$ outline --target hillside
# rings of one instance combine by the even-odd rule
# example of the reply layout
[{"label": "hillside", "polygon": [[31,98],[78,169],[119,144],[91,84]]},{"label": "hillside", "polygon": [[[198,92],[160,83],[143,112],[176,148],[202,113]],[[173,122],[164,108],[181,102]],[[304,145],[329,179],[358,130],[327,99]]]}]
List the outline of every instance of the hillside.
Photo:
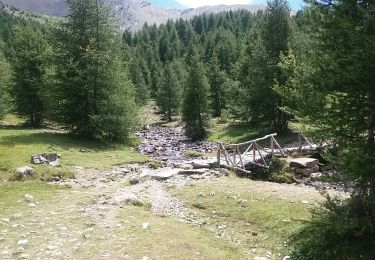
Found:
[{"label": "hillside", "polygon": [[[105,0],[113,9],[119,20],[119,27],[123,30],[129,29],[133,31],[142,27],[146,21],[149,25],[154,23],[158,24],[165,23],[169,18],[174,20],[180,18],[185,19],[189,19],[196,15],[207,13],[216,13],[226,11],[243,9],[248,10],[254,13],[264,8],[264,6],[258,5],[232,5],[228,6],[224,5],[214,6],[208,6],[183,10],[163,8],[152,4],[148,1],[138,0]],[[27,1],[19,0],[2,0],[2,2],[20,9],[27,10],[32,12],[43,13],[55,16],[64,16],[68,10],[63,0],[31,0]]]}]

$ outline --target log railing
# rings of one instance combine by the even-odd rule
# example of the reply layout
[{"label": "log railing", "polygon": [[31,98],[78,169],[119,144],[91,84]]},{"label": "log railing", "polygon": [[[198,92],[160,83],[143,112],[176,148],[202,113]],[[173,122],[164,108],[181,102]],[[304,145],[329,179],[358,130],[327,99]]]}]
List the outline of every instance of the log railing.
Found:
[{"label": "log railing", "polygon": [[[275,133],[266,136],[249,141],[241,143],[235,144],[227,144],[219,142],[217,144],[217,165],[249,173],[251,173],[245,170],[245,166],[248,164],[263,168],[269,168],[266,159],[267,156],[272,155],[286,157],[288,153],[280,146],[275,137],[278,135]],[[299,147],[289,149],[288,152],[293,151],[297,151],[302,153],[303,149],[303,143],[307,143],[311,150],[316,149],[312,143],[304,136],[302,132],[298,132]],[[264,148],[258,143],[265,140],[269,140],[270,148]],[[226,164],[220,163],[223,158]]]}]

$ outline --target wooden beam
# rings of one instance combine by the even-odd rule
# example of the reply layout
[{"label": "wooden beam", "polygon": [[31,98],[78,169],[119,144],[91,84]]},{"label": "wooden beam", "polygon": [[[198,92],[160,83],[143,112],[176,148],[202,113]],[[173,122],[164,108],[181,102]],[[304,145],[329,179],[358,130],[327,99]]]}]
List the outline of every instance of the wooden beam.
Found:
[{"label": "wooden beam", "polygon": [[265,159],[261,153],[261,150],[260,152],[259,147],[257,143],[257,150],[263,162],[265,167],[268,167],[266,162]]},{"label": "wooden beam", "polygon": [[227,159],[228,166],[229,165],[228,161],[229,161],[231,165],[235,166],[235,165],[232,161],[228,153],[224,147],[222,146],[223,151]]},{"label": "wooden beam", "polygon": [[270,134],[265,136],[261,138],[259,138],[252,140],[242,143],[234,144],[224,144],[224,146],[227,146],[229,148],[235,146],[242,146],[250,144],[253,142],[257,142],[267,139],[271,137],[277,136],[277,133],[272,133],[274,134]]},{"label": "wooden beam", "polygon": [[251,143],[249,146],[242,155],[242,159],[244,159],[244,157],[245,157],[247,152],[249,152],[252,147],[254,143]]},{"label": "wooden beam", "polygon": [[237,146],[237,152],[238,152],[241,165],[241,168],[244,168],[244,166],[243,162],[239,148],[239,146]]},{"label": "wooden beam", "polygon": [[221,143],[220,144],[220,149],[223,154],[227,164],[229,165],[229,162],[227,156],[225,152],[225,149]]},{"label": "wooden beam", "polygon": [[303,138],[308,144],[312,149],[313,147],[313,146],[309,140],[308,141],[308,137],[307,139],[304,134],[301,132],[301,135]]},{"label": "wooden beam", "polygon": [[270,138],[273,138],[273,140],[276,146],[280,151],[281,154],[285,157],[286,156],[283,150],[279,144],[273,136]]},{"label": "wooden beam", "polygon": [[221,165],[221,167],[227,169],[232,170],[236,172],[238,172],[250,175],[251,173],[251,171],[248,171],[244,169],[242,169],[238,167],[227,165]]},{"label": "wooden beam", "polygon": [[217,145],[217,164],[220,168],[221,154],[221,145],[219,142]]}]

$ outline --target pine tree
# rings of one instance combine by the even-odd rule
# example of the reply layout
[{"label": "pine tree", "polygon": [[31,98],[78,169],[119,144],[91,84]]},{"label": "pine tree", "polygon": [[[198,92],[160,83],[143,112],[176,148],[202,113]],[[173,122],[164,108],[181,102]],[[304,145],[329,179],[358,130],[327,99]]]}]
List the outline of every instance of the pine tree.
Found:
[{"label": "pine tree", "polygon": [[65,20],[61,21],[60,25],[55,34],[56,64],[59,68],[56,74],[57,90],[55,113],[56,119],[72,131],[83,137],[101,137],[111,139],[122,140],[126,138],[134,125],[135,115],[135,107],[134,88],[129,78],[126,67],[121,56],[121,37],[115,30],[110,18],[110,11],[101,0],[68,0],[67,2],[70,12]]},{"label": "pine tree", "polygon": [[210,91],[211,107],[213,112],[213,116],[216,117],[220,117],[221,115],[222,110],[225,106],[225,98],[226,100],[224,86],[227,80],[227,76],[225,72],[220,70],[219,65],[219,63],[217,57],[215,56],[211,62],[210,65],[210,69],[208,73],[208,76],[210,84]]},{"label": "pine tree", "polygon": [[159,88],[156,101],[161,111],[166,117],[170,121],[172,120],[172,116],[176,114],[180,111],[182,99],[182,85],[184,80],[179,76],[178,69],[182,66],[176,62],[166,65],[160,79]]},{"label": "pine tree", "polygon": [[270,87],[273,83],[272,73],[268,64],[268,55],[265,49],[262,39],[262,28],[260,24],[256,24],[250,31],[245,49],[244,49],[240,63],[239,74],[239,81],[238,100],[233,102],[232,106],[237,107],[238,113],[236,116],[246,121],[267,129],[272,128],[273,116],[273,110],[275,102],[274,96]]},{"label": "pine tree", "polygon": [[14,35],[15,61],[13,62],[14,74],[14,85],[11,91],[12,96],[14,100],[14,108],[16,113],[27,118],[29,124],[33,127],[40,127],[44,120],[46,109],[46,101],[48,88],[46,78],[48,68],[49,56],[52,54],[50,48],[40,29],[27,26],[16,26],[13,31]]},{"label": "pine tree", "polygon": [[194,140],[201,140],[207,137],[209,124],[209,113],[210,115],[208,98],[210,85],[205,74],[205,69],[203,64],[199,57],[197,52],[194,46],[190,46],[190,52],[191,57],[188,58],[190,66],[184,95],[183,106],[183,120],[185,123],[185,132],[188,137]]},{"label": "pine tree", "polygon": [[[268,55],[268,59],[271,75],[274,79],[282,85],[287,80],[282,74],[277,64],[280,62],[280,55],[288,52],[288,43],[290,39],[291,32],[290,25],[290,8],[288,2],[285,0],[272,0],[267,3],[267,6],[265,20],[263,34],[262,36],[264,45]],[[273,128],[278,131],[286,131],[288,126],[287,121],[287,117],[280,108],[285,104],[282,98],[273,92],[269,94],[274,95],[275,103],[272,107]],[[272,86],[272,82],[268,87],[270,89]]]},{"label": "pine tree", "polygon": [[10,66],[4,56],[2,52],[2,44],[0,41],[0,118],[1,118],[8,112],[10,104],[9,99],[9,87],[11,83],[11,70]]},{"label": "pine tree", "polygon": [[133,58],[129,65],[129,70],[131,79],[134,86],[135,87],[136,99],[137,104],[141,104],[142,105],[146,104],[147,101],[149,97],[149,90],[145,80],[146,78],[145,74],[143,72],[143,67],[142,61],[140,57],[133,57]]},{"label": "pine tree", "polygon": [[283,100],[272,88],[276,80],[282,86],[286,80],[283,76],[278,65],[280,58],[280,54],[288,52],[288,44],[290,36],[289,15],[290,10],[286,0],[273,0],[268,2],[264,17],[251,29],[247,44],[244,50],[240,64],[240,86],[244,91],[241,102],[243,105],[242,118],[263,127],[277,131],[285,131],[287,128],[287,117],[280,108],[284,105]]},{"label": "pine tree", "polygon": [[[375,6],[373,1],[353,1],[339,0],[332,2],[313,2],[303,15],[302,28],[306,34],[301,46],[283,57],[279,66],[285,74],[293,76],[291,80],[285,82],[284,89],[277,89],[291,99],[288,109],[296,114],[301,120],[309,125],[309,129],[317,139],[327,141],[328,147],[324,149],[325,155],[335,166],[346,184],[353,187],[350,198],[328,199],[312,220],[301,232],[293,243],[295,248],[291,258],[296,259],[319,259],[323,254],[325,259],[343,259],[358,258],[358,254],[364,259],[372,259],[374,255],[373,237],[375,236],[375,143],[374,135],[375,129],[375,62],[375,23],[374,16]],[[288,92],[284,93],[286,85]]]},{"label": "pine tree", "polygon": [[[374,137],[375,127],[375,65],[373,61],[375,57],[375,21],[371,15],[375,9],[373,1],[355,2],[340,0],[334,5],[330,5],[315,3],[309,16],[309,22],[304,30],[311,32],[310,37],[311,41],[308,53],[304,55],[298,54],[293,85],[295,93],[298,116],[306,119],[319,130],[319,135],[336,144],[342,170],[349,181],[354,181],[358,184],[359,194],[370,198],[373,214],[375,218],[375,141]],[[280,64],[288,69],[286,61]]]}]

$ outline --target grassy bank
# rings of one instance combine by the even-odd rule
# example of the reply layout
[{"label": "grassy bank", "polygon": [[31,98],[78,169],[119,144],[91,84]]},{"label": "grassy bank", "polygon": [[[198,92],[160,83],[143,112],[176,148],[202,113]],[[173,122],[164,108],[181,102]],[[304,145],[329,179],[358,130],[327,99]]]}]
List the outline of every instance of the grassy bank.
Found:
[{"label": "grassy bank", "polygon": [[263,255],[272,254],[272,259],[280,259],[287,254],[287,241],[289,236],[293,231],[302,226],[304,222],[310,218],[309,208],[322,198],[318,192],[313,189],[302,188],[291,185],[252,181],[248,179],[243,179],[236,177],[223,178],[217,179],[208,182],[198,182],[194,185],[185,186],[181,189],[172,192],[188,204],[187,205],[196,209],[206,216],[206,221],[209,225],[218,227],[217,231],[219,236],[233,241],[238,244],[240,250],[251,257],[257,255]]},{"label": "grassy bank", "polygon": [[[43,177],[47,178],[53,175],[70,176],[73,166],[77,166],[101,169],[105,169],[117,164],[121,164],[146,161],[147,157],[136,152],[134,145],[125,145],[105,143],[98,140],[84,140],[66,133],[60,133],[48,130],[32,129],[23,128],[20,120],[13,117],[8,117],[0,123],[0,181],[5,180],[13,176],[16,168],[22,166],[33,166],[37,171],[37,177]],[[58,153],[62,155],[61,159],[62,167],[55,168],[31,165],[30,159],[32,154],[39,153],[46,153]]]}]

